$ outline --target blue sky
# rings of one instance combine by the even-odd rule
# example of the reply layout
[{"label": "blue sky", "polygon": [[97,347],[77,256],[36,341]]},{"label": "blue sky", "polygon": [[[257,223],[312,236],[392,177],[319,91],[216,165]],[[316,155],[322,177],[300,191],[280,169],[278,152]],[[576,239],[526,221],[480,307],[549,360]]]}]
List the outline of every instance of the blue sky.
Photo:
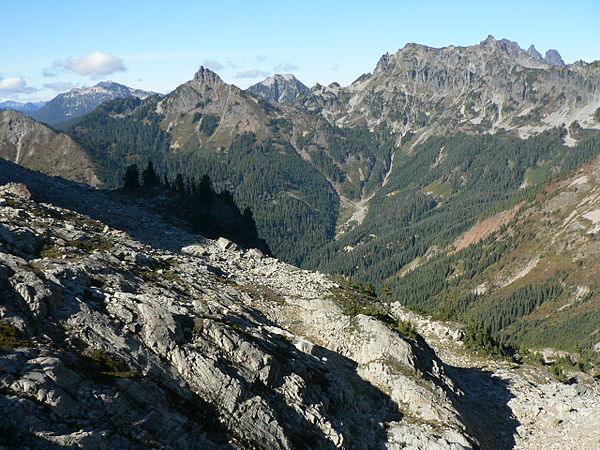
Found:
[{"label": "blue sky", "polygon": [[555,47],[567,63],[582,59],[589,62],[600,59],[600,0],[544,1],[530,0],[492,2],[459,0],[429,1],[310,1],[296,2],[274,1],[114,1],[2,0],[0,7],[3,35],[0,45],[0,100],[14,99],[22,101],[48,99],[73,87],[88,86],[108,79],[134,87],[166,93],[192,77],[199,65],[211,66],[225,81],[244,88],[274,73],[293,73],[308,86],[337,82],[346,86],[363,73],[372,71],[380,56],[386,52],[394,52],[410,41],[435,47],[477,44],[489,34],[516,41],[525,49],[532,43],[541,53]]}]

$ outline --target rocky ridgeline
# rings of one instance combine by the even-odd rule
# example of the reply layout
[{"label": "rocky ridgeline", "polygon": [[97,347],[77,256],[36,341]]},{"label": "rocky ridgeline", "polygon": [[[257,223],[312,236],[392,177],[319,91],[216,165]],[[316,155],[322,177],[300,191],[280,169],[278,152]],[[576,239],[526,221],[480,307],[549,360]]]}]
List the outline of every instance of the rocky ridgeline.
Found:
[{"label": "rocky ridgeline", "polygon": [[347,87],[341,88],[335,83],[327,87],[317,86],[297,101],[304,107],[320,113],[332,123],[346,127],[368,124],[373,130],[381,125],[388,126],[396,134],[423,137],[460,131],[473,134],[506,130],[517,130],[522,138],[565,124],[567,128],[575,120],[585,128],[599,128],[599,124],[594,112],[600,107],[598,92],[600,77],[598,62],[588,64],[581,61],[565,66],[557,50],[549,50],[543,58],[533,46],[526,52],[515,42],[488,36],[481,44],[465,47],[452,46],[436,48],[410,43],[393,54],[387,53],[381,57],[372,74],[365,74]]},{"label": "rocky ridgeline", "polygon": [[[1,163],[0,185],[9,178],[27,182],[6,184],[0,191],[0,407],[4,414],[0,427],[0,445],[45,448],[80,446],[88,448],[472,448],[510,448],[517,442],[526,446],[547,435],[567,447],[571,442],[594,442],[600,402],[592,387],[562,385],[525,374],[498,363],[492,372],[461,356],[460,332],[424,318],[411,317],[428,340],[398,333],[390,316],[374,314],[360,293],[322,274],[302,270],[263,255],[260,251],[240,249],[224,238],[214,242],[187,233],[146,210],[124,202],[117,194],[98,191]],[[400,317],[407,313],[394,306],[393,313]],[[570,441],[580,433],[587,441]],[[547,433],[557,428],[570,434]],[[440,360],[428,342],[444,356]]]}]

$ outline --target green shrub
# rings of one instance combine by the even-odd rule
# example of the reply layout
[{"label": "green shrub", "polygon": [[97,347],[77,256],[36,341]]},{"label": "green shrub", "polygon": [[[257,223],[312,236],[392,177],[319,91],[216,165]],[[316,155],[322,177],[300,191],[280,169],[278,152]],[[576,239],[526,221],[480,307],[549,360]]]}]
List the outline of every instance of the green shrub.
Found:
[{"label": "green shrub", "polygon": [[97,362],[101,367],[101,374],[125,378],[132,377],[136,374],[129,369],[126,365],[102,349],[94,349],[89,356],[89,358]]},{"label": "green shrub", "polygon": [[396,322],[397,323],[391,327],[401,334],[408,337],[412,338],[416,340],[420,337],[413,324],[413,323],[407,320],[400,320]]},{"label": "green shrub", "polygon": [[29,342],[21,337],[19,330],[15,327],[6,323],[0,322],[0,350],[6,350],[11,349],[29,344]]}]

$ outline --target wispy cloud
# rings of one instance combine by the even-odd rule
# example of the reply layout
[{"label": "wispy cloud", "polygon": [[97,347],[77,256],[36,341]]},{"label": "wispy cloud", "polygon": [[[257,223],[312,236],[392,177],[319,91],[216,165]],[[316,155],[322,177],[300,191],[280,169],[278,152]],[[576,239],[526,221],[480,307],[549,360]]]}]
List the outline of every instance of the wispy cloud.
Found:
[{"label": "wispy cloud", "polygon": [[21,77],[11,77],[3,78],[0,74],[0,92],[9,93],[29,93],[37,91],[37,89],[33,87],[28,86],[25,80]]},{"label": "wispy cloud", "polygon": [[269,73],[258,69],[254,69],[250,70],[239,72],[234,76],[239,79],[246,78],[251,78],[266,77],[270,74]]},{"label": "wispy cloud", "polygon": [[59,60],[54,62],[51,67],[41,70],[44,77],[54,77],[60,72],[67,71],[71,71],[83,76],[87,76],[94,78],[118,72],[126,71],[124,64],[122,59],[112,54],[102,51],[97,50],[86,55],[80,58],[68,58],[64,60]]},{"label": "wispy cloud", "polygon": [[53,82],[51,83],[46,83],[42,86],[45,88],[50,89],[56,92],[64,92],[72,89],[76,87],[76,85],[70,82]]},{"label": "wispy cloud", "polygon": [[56,64],[51,67],[42,69],[42,73],[43,77],[49,78],[56,77],[57,73],[60,69],[60,67],[57,67]]},{"label": "wispy cloud", "polygon": [[331,66],[331,70],[336,71],[340,70],[340,68],[339,64],[333,64],[335,65]]},{"label": "wispy cloud", "polygon": [[219,62],[214,60],[209,59],[205,59],[207,60],[204,60],[203,65],[208,68],[215,71],[222,70],[225,66]]},{"label": "wispy cloud", "polygon": [[257,56],[253,58],[252,62],[257,65],[264,64],[267,59],[267,57],[263,55],[257,55]]},{"label": "wispy cloud", "polygon": [[295,64],[290,62],[284,63],[283,62],[274,66],[272,70],[275,72],[290,72],[298,69],[298,66]]}]

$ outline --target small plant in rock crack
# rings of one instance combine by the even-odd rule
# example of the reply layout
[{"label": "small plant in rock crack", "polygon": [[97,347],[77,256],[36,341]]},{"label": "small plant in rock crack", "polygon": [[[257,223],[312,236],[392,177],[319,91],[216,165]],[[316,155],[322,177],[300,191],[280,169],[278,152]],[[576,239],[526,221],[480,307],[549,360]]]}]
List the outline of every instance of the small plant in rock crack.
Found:
[{"label": "small plant in rock crack", "polygon": [[6,323],[0,322],[0,350],[7,350],[30,344],[28,340],[22,338],[19,330],[15,327]]},{"label": "small plant in rock crack", "polygon": [[135,372],[132,371],[122,362],[102,349],[95,349],[87,356],[91,359],[99,364],[101,368],[100,374],[118,377],[127,378],[135,376]]}]

